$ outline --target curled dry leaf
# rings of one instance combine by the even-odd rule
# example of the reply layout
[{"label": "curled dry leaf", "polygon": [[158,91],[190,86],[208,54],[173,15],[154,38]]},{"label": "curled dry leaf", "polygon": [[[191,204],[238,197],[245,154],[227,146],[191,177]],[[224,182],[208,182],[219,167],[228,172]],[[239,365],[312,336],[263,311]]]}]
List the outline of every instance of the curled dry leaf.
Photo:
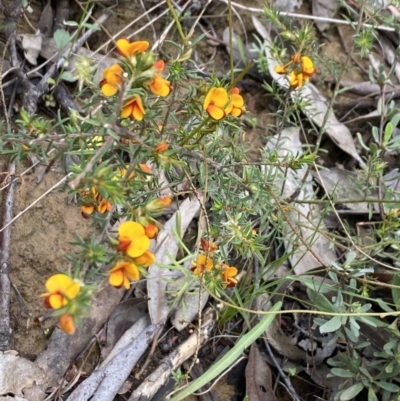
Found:
[{"label": "curled dry leaf", "polygon": [[39,55],[42,48],[43,39],[42,35],[38,34],[39,35],[33,34],[21,34],[17,36],[17,40],[21,45],[24,52],[25,57],[28,62],[33,65],[37,65],[37,59]]},{"label": "curled dry leaf", "polygon": [[[354,158],[364,168],[366,163],[363,162],[356,149],[353,138],[349,129],[343,124],[339,122],[332,110],[329,110],[327,99],[323,97],[315,86],[311,83],[307,81],[301,89],[291,91],[291,96],[293,100],[302,101],[302,111],[312,122],[322,128],[339,147]],[[283,89],[289,89],[289,82],[286,76],[276,73],[275,69],[279,64],[277,60],[272,56],[270,49],[272,43],[269,35],[267,31],[257,18],[252,17],[254,26],[265,42],[264,47],[269,70],[271,76]]]}]

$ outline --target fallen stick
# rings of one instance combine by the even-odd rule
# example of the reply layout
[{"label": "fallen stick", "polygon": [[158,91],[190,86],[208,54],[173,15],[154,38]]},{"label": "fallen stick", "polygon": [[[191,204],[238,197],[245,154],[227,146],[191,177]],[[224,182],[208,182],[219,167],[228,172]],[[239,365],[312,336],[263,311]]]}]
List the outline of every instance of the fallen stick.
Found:
[{"label": "fallen stick", "polygon": [[160,363],[158,368],[145,379],[142,383],[131,395],[128,401],[150,401],[156,392],[167,382],[171,375],[173,370],[175,370],[195,353],[198,343],[198,336],[200,336],[200,343],[203,344],[208,340],[214,326],[215,320],[213,317],[213,313],[211,307],[204,312],[203,320],[204,322],[200,330],[200,333],[195,332],[183,343],[179,346],[165,358]]},{"label": "fallen stick", "polygon": [[[8,346],[11,335],[10,320],[10,314],[9,310],[10,304],[10,297],[9,262],[11,238],[11,226],[8,226],[0,235],[0,351],[4,351],[8,349]],[[10,183],[3,204],[2,226],[7,225],[13,216],[13,210],[16,180],[14,179],[15,171],[15,163],[11,162],[9,166],[8,173],[10,179]]]},{"label": "fallen stick", "polygon": [[118,391],[130,374],[132,369],[145,352],[154,337],[163,326],[155,324],[150,326],[146,329],[134,340],[129,344],[106,365],[96,371],[87,379],[77,387],[66,401],[86,401],[90,399],[92,401],[113,401]]}]

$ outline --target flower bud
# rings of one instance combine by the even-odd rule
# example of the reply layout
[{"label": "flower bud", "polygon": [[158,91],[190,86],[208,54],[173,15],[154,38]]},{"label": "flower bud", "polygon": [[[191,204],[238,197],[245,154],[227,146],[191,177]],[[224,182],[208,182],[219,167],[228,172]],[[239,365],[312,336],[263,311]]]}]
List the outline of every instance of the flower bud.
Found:
[{"label": "flower bud", "polygon": [[296,52],[293,56],[293,62],[297,63],[300,62],[301,58],[300,52]]},{"label": "flower bud", "polygon": [[160,143],[155,149],[156,152],[159,153],[163,153],[168,149],[169,145],[166,143]]},{"label": "flower bud", "polygon": [[73,317],[69,314],[65,313],[61,315],[59,319],[59,324],[61,329],[68,334],[72,334],[71,335],[75,333],[75,327]]},{"label": "flower bud", "polygon": [[145,231],[145,235],[149,238],[152,239],[156,238],[157,235],[159,231],[158,227],[155,224],[149,223],[145,226],[144,227]]},{"label": "flower bud", "polygon": [[162,197],[164,198],[155,199],[149,202],[145,207],[145,209],[149,212],[154,212],[163,210],[166,207],[172,202],[172,198],[170,197]]},{"label": "flower bud", "polygon": [[142,66],[143,70],[146,70],[152,67],[154,63],[155,57],[153,53],[145,53],[147,54],[142,54],[142,59],[143,63]]}]

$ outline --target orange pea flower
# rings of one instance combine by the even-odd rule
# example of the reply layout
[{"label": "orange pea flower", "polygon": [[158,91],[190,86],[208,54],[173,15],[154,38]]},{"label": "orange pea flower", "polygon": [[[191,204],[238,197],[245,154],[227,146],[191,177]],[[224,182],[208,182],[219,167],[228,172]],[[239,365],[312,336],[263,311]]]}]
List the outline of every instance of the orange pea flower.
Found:
[{"label": "orange pea flower", "polygon": [[210,271],[213,267],[213,262],[211,258],[205,255],[199,255],[196,260],[192,262],[193,266],[191,270],[192,270],[193,274],[198,275],[202,274],[205,271]]},{"label": "orange pea flower", "polygon": [[[171,92],[172,90],[172,86],[171,86],[169,81],[163,78],[157,73],[155,73],[155,74],[152,81],[149,85],[149,88],[151,92],[158,96],[164,97],[168,96]],[[164,67],[164,61],[160,60],[153,65],[153,67],[160,73],[163,71]]]},{"label": "orange pea flower", "polygon": [[136,265],[133,263],[122,261],[116,264],[113,268],[108,271],[109,277],[109,283],[113,286],[120,289],[123,285],[126,289],[130,289],[130,280],[138,281],[140,277],[139,271]]},{"label": "orange pea flower", "polygon": [[72,334],[71,335],[75,333],[75,326],[73,317],[69,314],[65,313],[61,315],[59,319],[59,324],[61,329],[68,334]]},{"label": "orange pea flower", "polygon": [[136,96],[126,101],[122,108],[121,115],[122,118],[130,118],[131,120],[135,120],[139,121],[143,120],[143,119],[145,112],[141,99],[137,96]]},{"label": "orange pea flower", "polygon": [[209,90],[204,100],[203,108],[208,114],[211,118],[218,121],[226,117],[231,111],[233,106],[227,91],[223,88],[218,88],[214,87]]},{"label": "orange pea flower", "polygon": [[84,205],[80,207],[82,217],[86,218],[87,219],[89,215],[93,213],[95,209],[95,205]]},{"label": "orange pea flower", "polygon": [[126,38],[121,38],[116,41],[117,52],[121,55],[125,57],[129,57],[145,52],[148,48],[149,46],[149,42],[145,41],[139,41],[131,42]]},{"label": "orange pea flower", "polygon": [[239,89],[236,87],[231,90],[232,111],[231,109],[230,114],[236,117],[241,117],[241,116],[246,109],[245,109],[244,105],[244,101],[243,97],[239,94]]},{"label": "orange pea flower", "polygon": [[157,238],[156,237],[159,231],[158,227],[155,224],[149,223],[145,226],[144,227],[146,236],[151,239]]},{"label": "orange pea flower", "polygon": [[152,252],[148,251],[147,250],[144,254],[136,258],[133,258],[134,263],[141,267],[148,267],[153,264],[155,260],[155,256]]},{"label": "orange pea flower", "polygon": [[317,70],[314,66],[312,61],[309,57],[305,56],[300,56],[299,52],[295,53],[295,54],[290,62],[283,66],[276,66],[274,71],[279,74],[283,74],[287,73],[288,67],[294,65],[290,72],[290,76],[289,80],[290,84],[293,88],[302,87],[304,82],[308,82],[311,77],[316,74]]},{"label": "orange pea flower", "polygon": [[75,298],[78,294],[80,290],[80,286],[79,282],[75,281],[70,277],[64,274],[55,274],[46,281],[45,286],[48,292],[44,293],[39,296],[45,297],[44,303],[47,308],[51,308],[56,310],[62,307],[67,305],[69,301]]},{"label": "orange pea flower", "polygon": [[146,236],[144,227],[140,224],[136,222],[132,221],[128,221],[123,223],[119,227],[118,232],[119,234],[118,239],[119,243],[117,249],[119,251],[123,251],[129,256],[133,258],[138,257],[142,255],[149,249],[150,245],[150,239]]},{"label": "orange pea flower", "polygon": [[222,277],[224,282],[222,286],[224,287],[222,288],[233,287],[236,285],[237,281],[238,280],[234,277],[237,275],[237,268],[228,266],[229,265],[223,264],[221,266],[223,270],[222,271]]},{"label": "orange pea flower", "polygon": [[113,206],[111,202],[108,201],[103,198],[102,198],[98,206],[97,207],[97,211],[102,214],[107,213],[105,212],[111,211],[112,207]]},{"label": "orange pea flower", "polygon": [[115,64],[110,67],[105,69],[103,72],[103,79],[100,83],[101,88],[103,95],[109,97],[115,95],[122,84],[123,80],[122,77],[124,72],[119,64]]}]

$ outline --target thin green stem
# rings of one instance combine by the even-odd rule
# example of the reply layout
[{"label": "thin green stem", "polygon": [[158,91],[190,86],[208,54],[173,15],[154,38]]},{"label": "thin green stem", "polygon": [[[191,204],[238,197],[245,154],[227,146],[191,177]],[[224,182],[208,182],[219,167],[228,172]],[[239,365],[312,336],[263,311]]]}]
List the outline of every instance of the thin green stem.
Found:
[{"label": "thin green stem", "polygon": [[233,26],[232,9],[231,0],[228,0],[228,19],[229,39],[229,44],[228,42],[229,47],[230,65],[231,85],[233,88],[234,86],[234,68],[233,47]]},{"label": "thin green stem", "polygon": [[176,27],[181,38],[183,42],[185,48],[189,47],[188,46],[187,38],[186,37],[182,29],[181,22],[180,24],[179,18],[171,2],[171,0],[166,0],[166,1],[176,25]]},{"label": "thin green stem", "polygon": [[208,117],[202,121],[197,127],[180,142],[179,146],[183,146],[199,132],[210,120],[210,118]]}]

